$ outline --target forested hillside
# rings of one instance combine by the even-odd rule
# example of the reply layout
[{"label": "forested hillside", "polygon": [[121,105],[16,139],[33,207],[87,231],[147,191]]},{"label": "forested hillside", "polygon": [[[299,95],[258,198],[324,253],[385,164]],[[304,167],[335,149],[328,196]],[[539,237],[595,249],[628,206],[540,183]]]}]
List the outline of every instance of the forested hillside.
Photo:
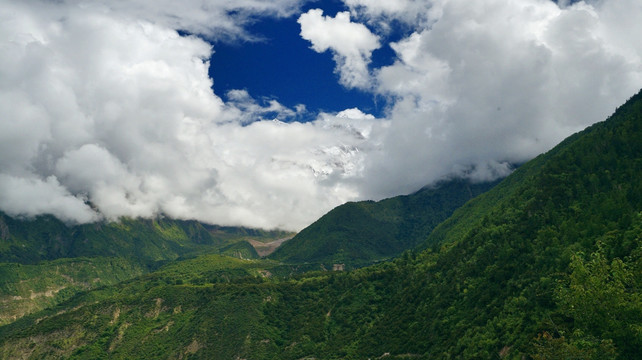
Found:
[{"label": "forested hillside", "polygon": [[103,257],[87,258],[63,259],[42,262],[36,265],[26,265],[14,263],[0,263],[0,326],[10,323],[23,316],[57,304],[72,297],[76,293],[108,285],[113,285],[125,280],[128,280],[146,273],[148,269],[131,259],[125,258],[107,258]]},{"label": "forested hillside", "polygon": [[524,165],[496,187],[468,203],[426,237],[422,251],[407,252],[392,261],[348,272],[315,272],[292,276],[274,263],[240,260],[228,265],[214,259],[200,258],[170,264],[155,273],[78,296],[55,308],[26,317],[0,329],[0,358],[146,359],[236,359],[364,359],[368,358],[485,359],[633,359],[642,357],[642,182],[642,92],[618,109],[612,117],[573,136],[549,152]]},{"label": "forested hillside", "polygon": [[455,179],[441,182],[432,187],[425,188],[413,194],[394,197],[376,202],[372,201],[350,202],[337,207],[303,230],[273,253],[270,258],[290,263],[320,263],[328,265],[339,263],[351,265],[360,265],[367,264],[396,256],[406,250],[414,248],[424,241],[433,228],[450,216],[454,210],[476,196],[493,187],[498,182],[473,183],[467,180]]},{"label": "forested hillside", "polygon": [[25,315],[57,304],[72,297],[77,293],[107,285],[113,285],[151,271],[168,262],[181,258],[205,254],[218,253],[240,258],[258,258],[258,254],[246,240],[269,241],[290,235],[282,231],[271,231],[206,225],[195,221],[182,221],[166,219],[147,220],[139,219],[122,219],[118,222],[107,222],[83,225],[67,225],[52,216],[42,216],[32,219],[12,218],[0,212],[0,309],[0,325],[9,323]]},{"label": "forested hillside", "polygon": [[16,219],[0,212],[0,262],[35,263],[39,261],[84,256],[105,256],[133,258],[150,266],[163,261],[172,260],[182,256],[212,252],[238,241],[254,238],[265,240],[277,239],[289,234],[282,231],[268,231],[229,227],[212,226],[194,221],[185,221],[160,218],[153,220],[123,218],[116,222],[103,222],[81,225],[67,225],[51,215],[42,216],[32,219]]}]

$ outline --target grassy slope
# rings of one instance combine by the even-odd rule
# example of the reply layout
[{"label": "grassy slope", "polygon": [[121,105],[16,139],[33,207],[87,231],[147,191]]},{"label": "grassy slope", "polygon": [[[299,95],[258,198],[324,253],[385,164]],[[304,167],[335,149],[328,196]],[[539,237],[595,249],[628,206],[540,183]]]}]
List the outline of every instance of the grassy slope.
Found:
[{"label": "grassy slope", "polygon": [[220,253],[241,258],[258,258],[258,254],[246,239],[268,241],[288,234],[281,231],[270,231],[206,225],[193,221],[180,221],[164,219],[150,220],[123,219],[119,222],[68,226],[51,216],[43,216],[33,219],[15,219],[0,213],[0,305],[0,326],[25,315],[59,303],[79,292],[137,277],[169,261],[182,257],[188,257],[206,253]]},{"label": "grassy slope", "polygon": [[436,188],[426,188],[410,195],[394,197],[376,202],[370,201],[352,202],[341,205],[332,210],[277,249],[269,258],[291,263],[301,263],[305,262],[331,264],[335,263],[366,264],[396,256],[404,251],[415,247],[422,242],[435,226],[449,217],[455,209],[479,194],[491,188],[495,183],[487,183],[473,184],[463,180],[451,180],[440,183]]},{"label": "grassy slope", "polygon": [[15,219],[0,213],[0,262],[35,263],[39,261],[61,258],[104,256],[133,258],[150,266],[157,262],[175,259],[179,257],[208,252],[217,252],[220,248],[247,238],[266,240],[276,239],[288,234],[280,231],[264,231],[240,228],[212,226],[193,221],[187,221],[164,219],[149,220],[139,219],[122,219],[118,222],[92,224],[73,226],[67,226],[52,216],[41,216],[34,219]]},{"label": "grassy slope", "polygon": [[143,274],[148,270],[129,259],[121,258],[99,258],[90,258],[60,259],[41,263],[37,265],[25,265],[13,263],[0,263],[0,303],[2,307],[0,314],[0,325],[5,325],[27,314],[55,305],[68,299],[79,292],[117,283]]},{"label": "grassy slope", "polygon": [[441,225],[426,242],[427,251],[405,254],[394,261],[346,273],[315,273],[287,279],[269,279],[251,271],[242,274],[228,273],[206,261],[195,268],[175,263],[182,285],[170,276],[146,277],[121,285],[90,292],[47,312],[35,315],[0,329],[0,358],[52,358],[60,356],[82,359],[209,358],[296,359],[376,358],[390,353],[390,358],[499,358],[520,359],[527,355],[543,358],[616,358],[639,358],[642,341],[639,330],[642,319],[642,184],[642,105],[642,94],[638,94],[605,123],[597,124],[526,165],[487,194],[457,211],[452,220]]}]

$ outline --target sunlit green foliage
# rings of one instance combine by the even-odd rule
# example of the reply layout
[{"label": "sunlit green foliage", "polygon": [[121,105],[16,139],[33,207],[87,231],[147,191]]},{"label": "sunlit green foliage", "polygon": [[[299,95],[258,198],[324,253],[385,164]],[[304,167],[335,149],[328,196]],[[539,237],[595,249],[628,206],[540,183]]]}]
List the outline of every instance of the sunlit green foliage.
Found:
[{"label": "sunlit green foliage", "polygon": [[78,292],[113,284],[139,276],[148,271],[139,264],[124,258],[85,258],[65,259],[43,262],[37,265],[25,265],[13,263],[0,263],[0,326],[9,323],[25,315],[59,303],[71,297]]},{"label": "sunlit green foliage", "polygon": [[[567,317],[566,321],[555,325],[556,338],[546,332],[539,336],[536,343],[539,358],[563,357],[570,353],[583,354],[582,358],[600,359],[613,358],[619,353],[623,358],[636,358],[641,355],[642,343],[642,279],[642,243],[638,243],[636,248],[624,261],[618,257],[608,260],[607,245],[600,242],[597,250],[587,257],[581,252],[573,256],[570,266],[571,273],[556,290],[556,299],[560,307],[558,311]],[[636,220],[634,227],[638,236],[642,235],[642,213]]]},{"label": "sunlit green foliage", "polygon": [[0,260],[7,263],[0,262],[0,325],[8,323],[28,314],[59,303],[79,292],[133,278],[154,269],[171,260],[206,253],[222,253],[244,258],[258,258],[256,251],[245,239],[270,241],[289,234],[285,232],[211,226],[192,221],[177,221],[164,219],[148,220],[122,219],[118,222],[68,226],[51,216],[43,216],[33,219],[15,219],[0,213]]}]

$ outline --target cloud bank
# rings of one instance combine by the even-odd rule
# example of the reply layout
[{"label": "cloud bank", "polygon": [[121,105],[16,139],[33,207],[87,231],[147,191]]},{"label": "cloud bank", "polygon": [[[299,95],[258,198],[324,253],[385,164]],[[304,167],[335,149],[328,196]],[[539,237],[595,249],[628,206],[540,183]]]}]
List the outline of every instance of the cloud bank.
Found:
[{"label": "cloud bank", "polygon": [[86,7],[48,3],[5,2],[2,7],[0,30],[0,181],[0,209],[12,215],[31,216],[50,212],[69,222],[88,222],[105,218],[165,216],[194,219],[220,224],[297,229],[306,225],[321,212],[357,195],[356,190],[336,180],[355,172],[361,155],[353,147],[364,139],[355,137],[354,130],[328,116],[313,123],[285,123],[271,120],[295,118],[304,108],[289,109],[273,100],[256,100],[243,90],[231,92],[227,103],[213,93],[208,72],[211,45],[196,36],[181,36],[162,22],[119,16],[101,6]]},{"label": "cloud bank", "polygon": [[[443,174],[462,174],[478,179],[507,174],[510,164],[523,162],[550,148],[569,135],[605,118],[642,86],[642,46],[630,36],[642,30],[642,3],[633,0],[621,1],[580,2],[570,6],[560,7],[551,1],[537,0],[490,0],[471,2],[460,0],[429,1],[425,18],[409,36],[391,45],[397,55],[396,63],[375,70],[372,80],[378,92],[394,99],[388,117],[392,125],[382,135],[383,149],[368,157],[366,176],[370,180],[360,191],[373,197],[410,191]],[[346,1],[358,15],[368,21],[382,18],[413,19],[415,1],[398,8],[383,8],[380,1]]]},{"label": "cloud bank", "polygon": [[[208,71],[213,39],[252,39],[243,26],[255,16],[281,17],[295,14],[300,4],[293,0],[195,1],[186,2],[106,1],[29,1],[0,1],[0,209],[13,216],[32,216],[49,212],[68,222],[88,222],[125,216],[137,217],[168,216],[220,224],[298,230],[343,201],[405,194],[446,176],[459,175],[485,180],[510,173],[510,163],[522,162],[546,150],[570,134],[604,118],[642,86],[642,45],[635,36],[642,33],[642,5],[636,0],[600,1],[563,6],[544,0],[487,0],[475,2],[452,0],[384,2],[372,0],[345,0],[351,11],[324,17],[322,10],[311,10],[298,16],[302,36],[317,52],[332,51],[341,83],[387,97],[391,105],[382,120],[354,108],[334,113],[320,113],[313,122],[296,122],[305,109],[305,101],[291,109],[272,99],[256,99],[242,89],[226,93],[226,101],[212,92]],[[389,44],[383,19],[397,19],[413,29],[409,36]],[[373,69],[370,59],[373,50],[390,45],[397,55],[392,65]]]}]

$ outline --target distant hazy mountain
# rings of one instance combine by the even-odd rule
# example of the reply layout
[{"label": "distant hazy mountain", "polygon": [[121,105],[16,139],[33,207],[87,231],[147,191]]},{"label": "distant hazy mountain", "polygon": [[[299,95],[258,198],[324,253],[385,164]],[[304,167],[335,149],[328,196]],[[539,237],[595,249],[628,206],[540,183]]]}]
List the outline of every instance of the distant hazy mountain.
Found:
[{"label": "distant hazy mountain", "polygon": [[[220,249],[240,240],[253,238],[270,240],[286,236],[289,234],[281,231],[267,231],[241,228],[213,226],[193,221],[186,221],[161,218],[152,220],[148,219],[130,219],[124,218],[117,222],[105,222],[73,226],[68,226],[53,216],[46,215],[30,219],[18,219],[10,217],[0,212],[0,262],[34,263],[39,261],[63,258],[103,256],[132,258],[152,267],[155,263],[175,259],[179,257],[219,251]],[[244,253],[248,256],[256,256],[252,251]]]}]

